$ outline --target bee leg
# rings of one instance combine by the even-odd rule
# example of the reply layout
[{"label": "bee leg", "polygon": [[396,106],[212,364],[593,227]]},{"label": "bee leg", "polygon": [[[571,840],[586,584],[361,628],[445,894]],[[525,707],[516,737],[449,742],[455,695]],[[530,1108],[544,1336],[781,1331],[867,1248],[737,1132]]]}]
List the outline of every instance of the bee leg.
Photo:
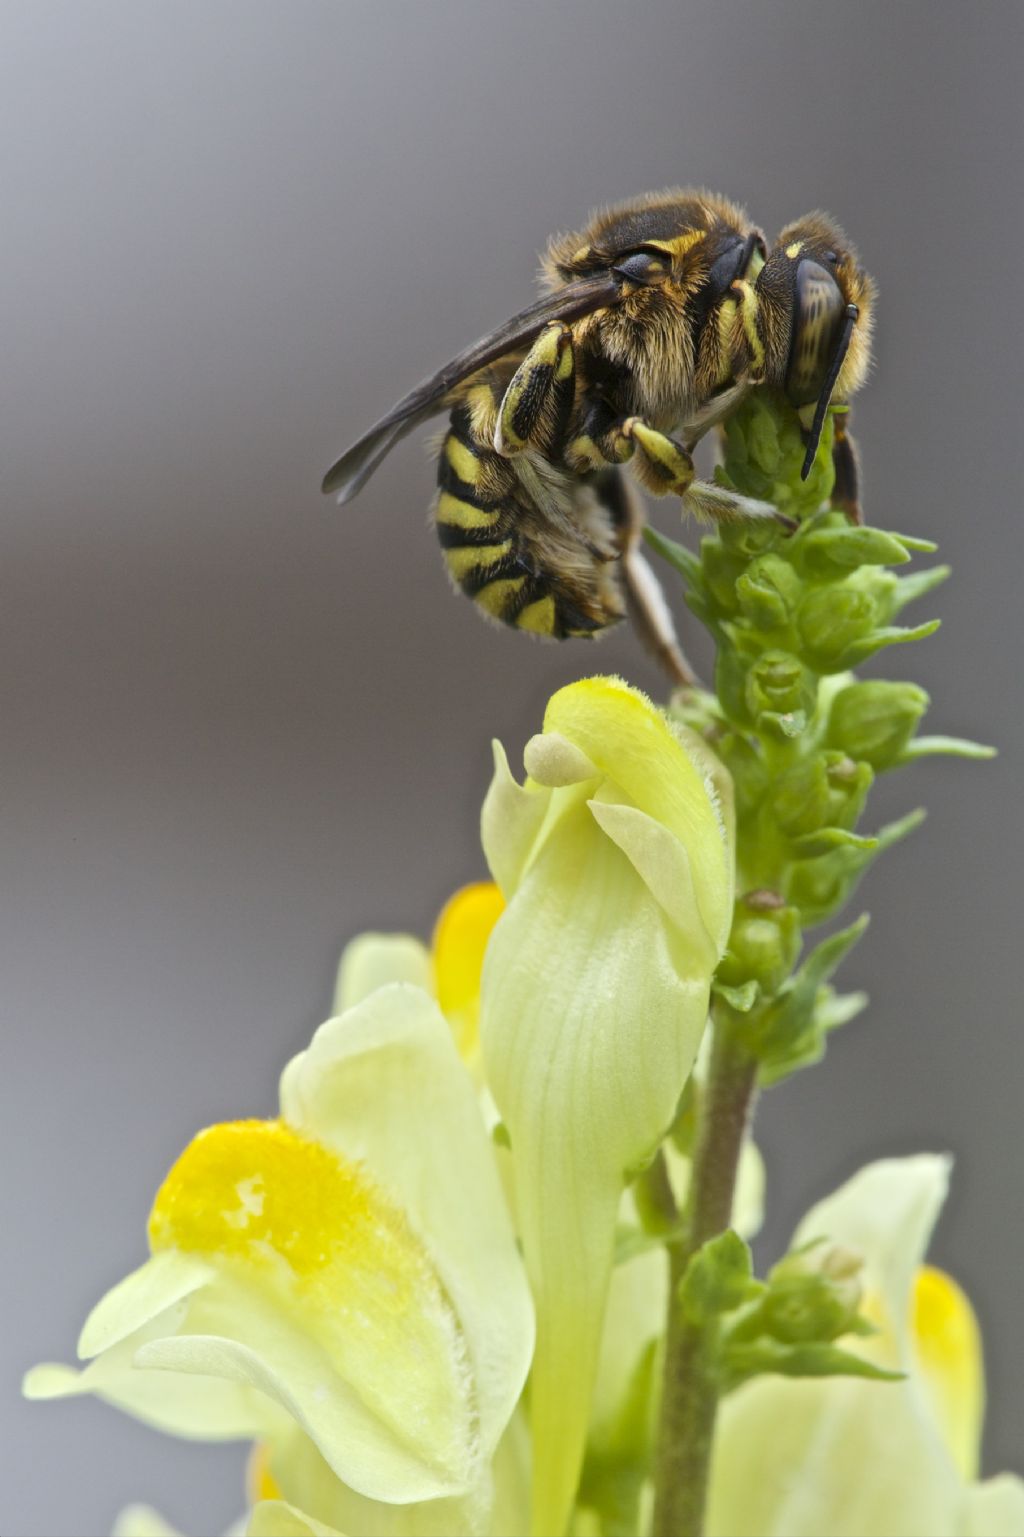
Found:
[{"label": "bee leg", "polygon": [[613,470],[605,473],[595,485],[595,492],[610,512],[620,544],[621,571],[625,592],[628,617],[642,644],[661,666],[674,686],[688,688],[695,686],[697,679],[684,654],[677,635],[672,614],[659,581],[641,550],[642,532],[646,519],[641,501],[635,490],[619,472]]},{"label": "bee leg", "polygon": [[710,398],[700,410],[683,424],[680,435],[687,449],[691,451],[710,429],[720,424],[732,413],[753,387],[750,379],[741,379],[732,385],[721,390]]},{"label": "bee leg", "polygon": [[834,431],[832,455],[835,479],[831,502],[833,507],[845,512],[851,523],[859,524],[863,521],[859,498],[859,457],[855,440],[846,428],[847,413],[837,413],[834,417]]},{"label": "bee leg", "polygon": [[631,417],[624,422],[623,430],[635,443],[638,451],[633,462],[642,483],[655,495],[675,494],[681,497],[685,511],[703,521],[730,522],[770,518],[792,532],[796,522],[779,512],[772,504],[746,497],[716,484],[698,480],[691,454],[676,440],[650,427],[639,418]]},{"label": "bee leg", "polygon": [[570,469],[581,475],[623,464],[633,456],[636,444],[626,433],[623,419],[615,413],[607,403],[597,399],[586,409],[579,433],[567,442],[563,450],[563,458]]},{"label": "bee leg", "polygon": [[530,450],[548,455],[561,445],[575,393],[575,364],[571,331],[564,323],[554,322],[543,329],[510,381],[501,403],[494,435],[494,448],[503,458]]}]

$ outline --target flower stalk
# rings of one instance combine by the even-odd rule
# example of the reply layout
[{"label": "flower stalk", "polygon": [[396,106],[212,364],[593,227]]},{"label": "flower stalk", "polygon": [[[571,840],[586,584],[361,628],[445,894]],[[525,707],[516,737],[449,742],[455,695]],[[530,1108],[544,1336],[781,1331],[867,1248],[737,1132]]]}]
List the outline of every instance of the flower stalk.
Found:
[{"label": "flower stalk", "polygon": [[[892,623],[903,606],[944,579],[945,567],[902,579],[888,570],[933,547],[926,542],[855,525],[828,506],[833,484],[831,420],[807,480],[800,479],[804,445],[796,415],[783,399],[760,391],[727,423],[721,481],[744,494],[771,501],[799,524],[788,537],[768,523],[727,526],[703,540],[699,556],[649,530],[649,543],[685,577],[688,602],[716,641],[715,691],[682,690],[672,703],[678,720],[702,733],[731,771],[735,789],[737,894],[730,941],[713,986],[710,1064],[698,1101],[686,1219],[668,1243],[670,1282],[655,1474],[654,1537],[701,1537],[719,1400],[736,1381],[729,1368],[729,1311],[759,1288],[730,1228],[737,1167],[757,1089],[821,1058],[828,1032],[860,1011],[863,995],[836,996],[828,979],[866,926],[866,918],[833,935],[800,961],[805,929],[836,914],[876,855],[918,825],[917,812],[868,837],[855,830],[875,774],[917,757],[914,733],[929,700],[913,683],[854,682],[852,668],[886,646],[925,637],[936,623],[906,629]],[[856,1358],[835,1349],[825,1323],[809,1357],[780,1366],[765,1343],[750,1358],[775,1363],[754,1370],[857,1372]],[[708,1289],[708,1276],[727,1293],[710,1305],[694,1305],[690,1293]]]},{"label": "flower stalk", "polygon": [[730,1225],[740,1155],[756,1095],[757,1062],[723,1024],[715,1032],[693,1158],[690,1197],[683,1234],[668,1245],[670,1280],[662,1390],[662,1409],[656,1453],[653,1537],[697,1537],[702,1532],[712,1445],[720,1391],[715,1348],[718,1323],[694,1321],[678,1303],[688,1264],[701,1247]]}]

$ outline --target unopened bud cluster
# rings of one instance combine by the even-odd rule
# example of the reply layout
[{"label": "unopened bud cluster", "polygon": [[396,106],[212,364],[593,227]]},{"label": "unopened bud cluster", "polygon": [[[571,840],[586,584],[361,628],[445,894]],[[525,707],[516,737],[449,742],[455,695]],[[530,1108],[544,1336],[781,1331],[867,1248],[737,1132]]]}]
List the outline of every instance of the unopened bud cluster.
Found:
[{"label": "unopened bud cluster", "polygon": [[692,690],[677,696],[674,708],[682,720],[704,733],[733,774],[737,815],[737,901],[729,949],[716,977],[719,1005],[762,1062],[764,1078],[772,1080],[821,1055],[825,1031],[854,1012],[860,1001],[837,999],[827,984],[829,975],[864,925],[834,937],[798,965],[805,927],[831,918],[843,905],[875,856],[918,824],[919,812],[867,836],[857,830],[875,775],[929,751],[981,752],[966,744],[915,735],[929,702],[925,691],[913,683],[854,679],[853,669],[886,647],[932,634],[937,620],[909,628],[895,622],[905,606],[949,574],[940,566],[909,577],[895,572],[931,543],[851,523],[845,513],[828,508],[833,483],[831,422],[806,483],[799,478],[805,448],[798,420],[786,402],[763,391],[752,396],[727,422],[721,481],[746,495],[767,499],[799,523],[792,534],[770,520],[725,525],[702,541],[699,557],[653,534],[650,541],[686,578],[689,602],[717,643],[714,695]]}]

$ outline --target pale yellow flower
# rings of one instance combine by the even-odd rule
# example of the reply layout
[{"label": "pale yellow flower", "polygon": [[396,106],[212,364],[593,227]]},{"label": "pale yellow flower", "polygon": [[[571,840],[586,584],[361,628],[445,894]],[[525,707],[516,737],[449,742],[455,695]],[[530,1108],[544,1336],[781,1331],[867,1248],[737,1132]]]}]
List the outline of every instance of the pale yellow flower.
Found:
[{"label": "pale yellow flower", "polygon": [[84,1327],[79,1354],[93,1358],[84,1371],[45,1365],[28,1374],[25,1391],[36,1398],[92,1391],[166,1430],[200,1438],[254,1437],[283,1445],[298,1427],[335,1477],[368,1500],[401,1503],[462,1498],[481,1508],[490,1498],[490,1464],[522,1391],[532,1348],[532,1307],[477,1095],[435,1002],[413,985],[392,983],[324,1026],[282,1075],[280,1120],[228,1123],[200,1133],[174,1166],[155,1200],[149,1227],[151,1259],[101,1300]]},{"label": "pale yellow flower", "polygon": [[868,1313],[881,1332],[856,1342],[857,1353],[908,1374],[900,1383],[837,1377],[817,1380],[759,1377],[729,1396],[721,1412],[713,1462],[708,1537],[1024,1537],[1024,1482],[1008,1475],[977,1483],[983,1397],[983,1374],[979,1330],[965,1293],[947,1276],[921,1262],[947,1189],[949,1163],[945,1158],[921,1156],[871,1164],[807,1215],[794,1236],[794,1247],[822,1235],[863,1256]]},{"label": "pale yellow flower", "polygon": [[596,677],[558,691],[547,708],[543,732],[525,748],[526,783],[515,782],[500,747],[481,822],[485,855],[509,906],[492,933],[484,964],[481,1031],[486,1078],[510,1138],[518,1220],[538,1314],[538,1340],[530,1388],[535,1531],[560,1532],[566,1525],[581,1464],[612,1259],[616,1215],[625,1182],[653,1151],[671,1121],[705,1027],[710,980],[726,941],[732,908],[731,805],[727,778],[699,740],[679,732],[645,697],[618,680]]}]

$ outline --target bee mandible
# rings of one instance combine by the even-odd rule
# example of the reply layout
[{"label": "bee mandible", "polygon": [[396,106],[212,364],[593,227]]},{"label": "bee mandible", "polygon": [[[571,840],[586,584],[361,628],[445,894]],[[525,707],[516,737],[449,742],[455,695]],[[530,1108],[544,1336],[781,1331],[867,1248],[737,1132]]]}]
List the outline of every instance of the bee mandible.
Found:
[{"label": "bee mandible", "polygon": [[[552,239],[542,263],[545,296],[455,358],[395,405],[327,472],[322,490],[349,502],[398,440],[439,411],[451,414],[439,455],[435,524],[450,576],[488,617],[545,637],[593,636],[631,613],[647,643],[680,682],[692,681],[653,573],[639,550],[644,508],[620,468],[627,462],[648,492],[680,496],[684,511],[704,521],[769,518],[794,526],[773,507],[697,477],[691,451],[701,437],[733,411],[749,390],[763,384],[781,390],[799,414],[807,444],[803,475],[811,469],[830,402],[847,402],[868,371],[874,286],[841,229],[823,213],[812,214],[785,228],[769,253],[763,235],[736,204],[706,191],[675,190],[648,195],[595,214],[582,232]],[[837,416],[833,450],[836,478],[835,503],[859,520],[856,453],[842,416]]]}]

